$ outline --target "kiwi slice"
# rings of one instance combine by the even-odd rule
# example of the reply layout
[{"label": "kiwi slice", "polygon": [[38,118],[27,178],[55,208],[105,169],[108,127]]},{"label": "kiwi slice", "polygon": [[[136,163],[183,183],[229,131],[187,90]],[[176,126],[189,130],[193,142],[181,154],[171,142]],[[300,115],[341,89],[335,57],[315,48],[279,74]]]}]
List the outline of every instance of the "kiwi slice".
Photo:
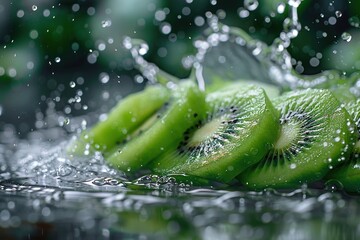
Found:
[{"label": "kiwi slice", "polygon": [[89,131],[85,131],[79,138],[68,147],[68,152],[71,154],[82,155],[86,151],[99,151],[104,152],[109,151],[119,143],[123,141],[133,132],[143,125],[145,121],[153,116],[164,104],[170,97],[170,93],[168,89],[159,85],[154,85],[146,88],[144,91],[130,95],[116,105],[109,114],[106,120],[97,124],[91,129]]},{"label": "kiwi slice", "polygon": [[348,112],[342,107],[338,101],[329,90],[313,89],[306,89],[287,93],[273,100],[274,105],[281,113],[280,121],[281,129],[279,137],[273,146],[272,150],[258,163],[239,175],[239,179],[243,184],[252,189],[277,188],[290,188],[297,187],[304,183],[315,181],[322,179],[329,170],[337,166],[346,159],[352,150],[354,137],[354,133],[350,128],[355,126]]},{"label": "kiwi slice", "polygon": [[360,192],[360,137],[359,139],[360,133],[360,99],[348,102],[344,105],[346,109],[350,114],[356,124],[358,133],[357,140],[355,144],[354,150],[349,158],[349,161],[345,162],[340,166],[329,173],[326,179],[334,179],[340,182],[344,189],[349,192]]},{"label": "kiwi slice", "polygon": [[207,106],[206,110],[207,114],[194,125],[183,133],[182,141],[175,148],[168,151],[152,162],[150,168],[154,171],[161,174],[182,173],[227,183],[245,169],[262,159],[276,139],[279,126],[277,122],[279,116],[262,88],[252,85],[241,85],[241,87],[235,83],[234,88],[230,88],[226,91],[220,91],[208,94],[206,100]]},{"label": "kiwi slice", "polygon": [[356,78],[352,76],[348,77],[342,76],[336,76],[335,74],[334,78],[330,79],[329,79],[323,83],[316,86],[316,88],[321,89],[326,89],[330,90],[337,99],[341,102],[347,102],[356,100],[357,98],[356,94],[351,91],[352,88],[356,79]]},{"label": "kiwi slice", "polygon": [[106,158],[109,163],[121,170],[126,171],[133,171],[145,167],[147,163],[156,158],[164,152],[172,148],[181,142],[184,131],[199,121],[205,112],[205,94],[201,92],[195,83],[189,80],[186,80],[179,83],[172,93],[172,97],[166,107],[165,111],[162,112],[160,118],[151,126],[140,134],[132,138],[125,144],[119,147],[113,154]]}]

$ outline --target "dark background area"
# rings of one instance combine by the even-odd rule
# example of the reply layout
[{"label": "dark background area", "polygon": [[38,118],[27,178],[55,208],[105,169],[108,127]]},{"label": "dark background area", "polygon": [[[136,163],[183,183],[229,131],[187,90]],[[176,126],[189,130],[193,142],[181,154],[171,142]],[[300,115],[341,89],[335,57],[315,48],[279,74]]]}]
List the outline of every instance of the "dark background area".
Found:
[{"label": "dark background area", "polygon": [[[143,88],[145,81],[135,81],[140,73],[133,69],[132,60],[129,54],[122,46],[124,36],[143,39],[148,43],[150,49],[145,59],[156,64],[162,69],[178,77],[188,77],[190,70],[183,67],[182,62],[183,57],[196,53],[192,42],[198,38],[206,27],[206,13],[210,12],[217,15],[222,23],[242,28],[252,36],[270,45],[283,29],[283,21],[288,15],[288,8],[281,14],[275,12],[281,0],[261,0],[257,9],[250,12],[249,17],[242,18],[238,15],[244,8],[244,1],[226,0],[195,0],[168,1],[162,0],[107,0],[99,1],[37,0],[18,1],[0,0],[0,129],[13,125],[20,136],[25,136],[28,132],[36,129],[50,127],[45,118],[52,111],[62,112],[64,116],[69,118],[94,112],[106,112],[120,99],[130,93]],[[337,69],[348,74],[360,70],[360,49],[358,45],[360,38],[360,1],[323,0],[315,1],[306,0],[300,5],[299,14],[302,29],[298,37],[293,40],[289,51],[294,59],[293,66],[300,74],[315,74],[327,69]],[[171,31],[163,30],[171,25]]]}]

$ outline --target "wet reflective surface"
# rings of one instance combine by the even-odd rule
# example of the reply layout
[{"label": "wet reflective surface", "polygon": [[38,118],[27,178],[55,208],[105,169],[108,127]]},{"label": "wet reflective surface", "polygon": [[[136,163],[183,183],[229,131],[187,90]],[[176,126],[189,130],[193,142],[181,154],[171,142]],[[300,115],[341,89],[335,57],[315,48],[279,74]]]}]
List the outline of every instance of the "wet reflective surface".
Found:
[{"label": "wet reflective surface", "polygon": [[323,190],[307,187],[295,190],[279,192],[271,189],[261,192],[247,191],[236,184],[229,186],[213,183],[199,187],[184,178],[145,175],[140,177],[128,176],[107,166],[100,155],[77,159],[68,159],[64,154],[67,141],[49,140],[49,136],[60,136],[65,133],[63,129],[56,128],[36,133],[37,139],[17,140],[10,130],[2,132],[0,151],[1,170],[0,179],[0,234],[6,239],[182,239],[358,239],[360,229],[358,225],[360,218],[360,198],[355,195],[349,195],[337,189],[336,183],[329,183]]}]

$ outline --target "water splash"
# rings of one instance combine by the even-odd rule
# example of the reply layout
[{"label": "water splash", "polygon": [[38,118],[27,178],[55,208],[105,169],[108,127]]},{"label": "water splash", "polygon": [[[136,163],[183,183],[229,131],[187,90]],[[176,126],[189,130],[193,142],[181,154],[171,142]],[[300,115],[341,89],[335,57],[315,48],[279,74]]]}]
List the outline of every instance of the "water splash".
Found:
[{"label": "water splash", "polygon": [[125,49],[129,50],[134,61],[134,67],[138,69],[142,74],[146,78],[152,83],[159,83],[165,85],[169,87],[177,83],[178,79],[170,74],[164,72],[156,66],[156,65],[145,60],[143,56],[148,52],[149,48],[148,44],[144,41],[139,39],[133,39],[129,37],[125,37],[123,41],[123,45]]},{"label": "water splash", "polygon": [[291,89],[315,87],[326,82],[340,77],[341,73],[334,71],[325,71],[318,75],[306,76],[300,75],[293,69],[291,57],[287,50],[291,43],[291,40],[297,37],[301,28],[297,10],[301,3],[301,0],[292,0],[288,1],[289,11],[289,16],[284,21],[283,31],[281,32],[279,37],[274,40],[271,46],[268,46],[264,43],[251,37],[241,29],[221,24],[216,16],[211,15],[208,20],[209,29],[204,34],[204,38],[200,40],[195,41],[194,45],[197,50],[197,54],[192,57],[187,57],[186,66],[194,68],[199,87],[203,89],[205,85],[210,84],[216,81],[232,81],[242,79],[249,79],[272,84],[284,89]]}]

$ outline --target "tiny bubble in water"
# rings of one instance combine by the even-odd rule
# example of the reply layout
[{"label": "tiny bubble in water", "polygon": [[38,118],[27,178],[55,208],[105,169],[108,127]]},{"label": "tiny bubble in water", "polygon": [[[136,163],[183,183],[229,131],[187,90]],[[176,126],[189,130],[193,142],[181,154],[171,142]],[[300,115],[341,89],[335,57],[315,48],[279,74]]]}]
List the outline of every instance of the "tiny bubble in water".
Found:
[{"label": "tiny bubble in water", "polygon": [[36,11],[37,10],[37,6],[35,5],[33,5],[32,8],[33,11]]},{"label": "tiny bubble in water", "polygon": [[62,60],[61,59],[60,57],[56,57],[55,60],[56,63],[58,63]]}]

